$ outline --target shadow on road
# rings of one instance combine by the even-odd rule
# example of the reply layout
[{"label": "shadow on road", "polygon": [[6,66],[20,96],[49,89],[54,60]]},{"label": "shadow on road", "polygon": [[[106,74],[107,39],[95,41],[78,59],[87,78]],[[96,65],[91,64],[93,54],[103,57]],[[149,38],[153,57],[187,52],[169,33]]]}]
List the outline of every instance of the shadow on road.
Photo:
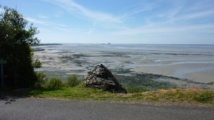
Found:
[{"label": "shadow on road", "polygon": [[0,93],[0,101],[5,101],[5,104],[11,104],[17,100],[19,98],[17,97],[9,96],[1,95]]},{"label": "shadow on road", "polygon": [[[17,99],[30,97],[31,96],[36,96],[40,94],[41,94],[46,91],[50,91],[50,89],[38,89],[24,88],[21,88],[17,89],[0,89],[0,101],[1,103],[5,101],[5,104],[13,104],[11,103],[16,102]],[[52,89],[51,91],[53,91]]]},{"label": "shadow on road", "polygon": [[5,102],[5,104],[13,104],[11,103],[16,102],[17,99],[22,98],[29,97],[30,95],[30,89],[14,89],[16,90],[12,89],[0,89],[0,102]]}]

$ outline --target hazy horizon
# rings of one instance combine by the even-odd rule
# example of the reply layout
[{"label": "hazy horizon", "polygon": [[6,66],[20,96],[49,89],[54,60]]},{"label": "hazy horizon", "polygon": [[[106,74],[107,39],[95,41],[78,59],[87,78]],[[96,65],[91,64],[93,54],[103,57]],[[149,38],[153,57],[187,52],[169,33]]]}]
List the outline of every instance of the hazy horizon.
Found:
[{"label": "hazy horizon", "polygon": [[112,42],[105,43],[99,42],[101,43],[76,43],[78,42],[74,43],[64,43],[60,42],[62,43],[58,42],[48,42],[50,43],[46,42],[48,43],[41,42],[38,44],[95,44],[96,46],[96,44],[100,45],[104,44],[102,45],[212,45],[210,46],[214,45],[214,44],[195,44],[197,43],[193,44],[195,43],[191,44],[185,43],[181,44],[183,43],[178,44],[174,43],[176,44],[164,43],[110,43]]}]

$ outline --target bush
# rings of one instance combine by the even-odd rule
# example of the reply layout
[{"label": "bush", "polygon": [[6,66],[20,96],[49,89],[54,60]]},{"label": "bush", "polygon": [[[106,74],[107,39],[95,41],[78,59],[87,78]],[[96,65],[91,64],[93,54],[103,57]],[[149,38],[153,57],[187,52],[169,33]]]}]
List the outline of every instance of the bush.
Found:
[{"label": "bush", "polygon": [[214,96],[213,92],[210,92],[206,91],[204,92],[203,92],[195,96],[194,99],[195,101],[202,102],[202,103],[205,102],[210,102],[214,100]]},{"label": "bush", "polygon": [[59,89],[63,87],[63,85],[62,81],[58,78],[51,78],[49,82],[48,82],[46,86],[48,90],[49,89]]},{"label": "bush", "polygon": [[66,85],[70,87],[74,87],[80,84],[80,80],[77,79],[79,78],[75,75],[70,75],[72,76],[68,76],[66,80]]},{"label": "bush", "polygon": [[44,87],[44,85],[46,85],[48,81],[48,79],[44,73],[40,72],[36,72],[37,82],[35,83],[35,87],[38,88]]},{"label": "bush", "polygon": [[42,66],[42,64],[40,60],[38,59],[37,59],[32,63],[34,68],[41,68]]},{"label": "bush", "polygon": [[150,91],[148,89],[144,87],[134,86],[128,86],[127,91],[129,92],[127,93],[132,93],[141,92]]}]

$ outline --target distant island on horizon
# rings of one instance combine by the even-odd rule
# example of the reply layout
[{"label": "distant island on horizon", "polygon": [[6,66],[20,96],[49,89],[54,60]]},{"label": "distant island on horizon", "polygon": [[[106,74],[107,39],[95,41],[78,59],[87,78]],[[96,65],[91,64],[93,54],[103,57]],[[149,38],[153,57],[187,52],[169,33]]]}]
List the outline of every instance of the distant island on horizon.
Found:
[{"label": "distant island on horizon", "polygon": [[71,44],[85,44],[100,45],[188,45],[201,46],[199,45],[208,46],[214,46],[214,44],[175,44],[165,43],[161,44],[161,43],[156,44],[146,43],[112,43],[108,42],[110,43],[44,43],[34,44],[31,46],[41,46],[52,45],[56,45]]}]

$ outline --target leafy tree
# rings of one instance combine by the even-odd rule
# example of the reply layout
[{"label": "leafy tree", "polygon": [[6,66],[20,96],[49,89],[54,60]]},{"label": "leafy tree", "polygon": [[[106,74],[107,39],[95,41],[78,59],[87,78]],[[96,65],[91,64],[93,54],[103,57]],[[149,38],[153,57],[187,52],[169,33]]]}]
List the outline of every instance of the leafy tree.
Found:
[{"label": "leafy tree", "polygon": [[[39,41],[35,36],[38,32],[36,28],[32,24],[28,25],[28,21],[24,19],[24,17],[14,9],[6,7],[3,7],[4,11],[0,14],[0,58],[4,59],[7,63],[4,66],[5,79],[5,84],[9,87],[33,87],[37,80],[37,78],[34,71],[32,63],[32,57],[33,53],[31,47],[32,44],[36,44],[40,42]],[[0,8],[2,8],[1,5]]]}]

